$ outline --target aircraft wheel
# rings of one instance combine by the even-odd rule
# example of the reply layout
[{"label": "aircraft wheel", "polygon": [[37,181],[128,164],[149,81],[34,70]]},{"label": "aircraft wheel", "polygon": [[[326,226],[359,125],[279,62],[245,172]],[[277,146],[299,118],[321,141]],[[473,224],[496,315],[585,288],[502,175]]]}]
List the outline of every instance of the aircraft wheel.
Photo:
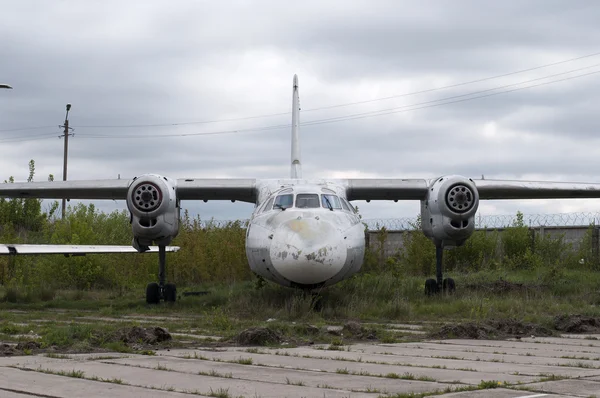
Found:
[{"label": "aircraft wheel", "polygon": [[176,288],[175,284],[170,284],[170,283],[165,285],[164,290],[164,298],[165,302],[175,302],[176,300]]},{"label": "aircraft wheel", "polygon": [[450,294],[454,293],[456,289],[455,283],[454,279],[450,278],[447,278],[443,280],[443,291]]},{"label": "aircraft wheel", "polygon": [[439,291],[437,283],[435,279],[427,279],[425,283],[425,295],[430,296],[438,293]]},{"label": "aircraft wheel", "polygon": [[154,282],[148,284],[146,290],[146,302],[149,304],[158,304],[160,301],[160,291],[158,283]]}]

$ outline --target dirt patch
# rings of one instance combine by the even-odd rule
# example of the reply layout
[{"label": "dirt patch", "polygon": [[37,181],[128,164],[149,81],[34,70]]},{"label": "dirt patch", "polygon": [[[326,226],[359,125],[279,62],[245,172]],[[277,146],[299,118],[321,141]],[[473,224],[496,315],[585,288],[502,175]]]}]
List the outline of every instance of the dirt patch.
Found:
[{"label": "dirt patch", "polygon": [[42,345],[38,342],[32,341],[28,341],[26,342],[21,342],[16,345],[14,345],[3,343],[0,344],[0,357],[16,356],[27,355],[31,354],[31,351],[39,349]]},{"label": "dirt patch", "polygon": [[537,324],[525,323],[512,319],[504,320],[492,320],[481,322],[471,322],[442,326],[439,331],[431,334],[431,337],[445,339],[451,338],[478,339],[494,339],[515,337],[519,338],[529,336],[551,336],[554,334],[552,330]]},{"label": "dirt patch", "polygon": [[27,350],[33,350],[38,349],[42,346],[39,342],[33,341],[29,341],[25,342],[19,342],[14,349],[22,351]]},{"label": "dirt patch", "polygon": [[234,340],[237,344],[247,346],[261,346],[280,343],[282,339],[281,335],[277,332],[269,328],[259,327],[255,327],[244,330],[237,335]]},{"label": "dirt patch", "polygon": [[431,333],[431,337],[442,339],[458,338],[471,339],[487,339],[495,337],[495,330],[488,325],[476,323],[460,323],[462,324],[448,325],[443,325],[439,331]]},{"label": "dirt patch", "polygon": [[126,344],[143,344],[152,345],[173,339],[172,337],[166,329],[161,327],[147,327],[133,326],[135,327],[121,329],[116,332],[116,339],[121,341]]},{"label": "dirt patch", "polygon": [[0,346],[0,357],[6,357],[10,356],[23,355],[22,351],[17,351],[15,347],[16,346],[3,343],[1,343]]},{"label": "dirt patch", "polygon": [[358,322],[354,321],[348,321],[344,326],[342,330],[345,336],[349,336],[358,339],[364,339],[373,340],[377,338],[377,332],[375,329],[366,327]]},{"label": "dirt patch", "polygon": [[570,333],[600,333],[600,318],[573,314],[569,314],[567,315],[559,315],[554,318],[554,327],[560,331]]}]

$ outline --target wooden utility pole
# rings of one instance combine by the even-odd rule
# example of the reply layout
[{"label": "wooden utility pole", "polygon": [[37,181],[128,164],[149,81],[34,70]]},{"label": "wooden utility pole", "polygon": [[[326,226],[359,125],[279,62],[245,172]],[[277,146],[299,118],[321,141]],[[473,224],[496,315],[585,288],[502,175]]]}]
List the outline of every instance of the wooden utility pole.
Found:
[{"label": "wooden utility pole", "polygon": [[[64,137],[64,149],[63,172],[63,181],[67,181],[67,170],[68,148],[68,141],[69,135],[74,135],[69,133],[69,126],[68,115],[71,108],[71,104],[66,104],[66,113],[64,125],[58,127],[64,127],[64,135],[59,137]],[[62,220],[65,216],[66,204],[66,200],[64,197],[62,200]]]}]

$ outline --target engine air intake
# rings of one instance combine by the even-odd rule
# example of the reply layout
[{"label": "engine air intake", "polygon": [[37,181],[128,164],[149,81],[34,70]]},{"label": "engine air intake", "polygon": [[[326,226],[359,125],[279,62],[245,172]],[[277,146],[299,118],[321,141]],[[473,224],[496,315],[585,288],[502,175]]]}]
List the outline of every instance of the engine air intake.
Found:
[{"label": "engine air intake", "polygon": [[449,189],[446,198],[446,203],[450,210],[456,213],[460,214],[468,212],[472,208],[475,203],[474,195],[470,188],[462,184],[458,184]]},{"label": "engine air intake", "polygon": [[153,183],[147,182],[142,182],[133,190],[131,199],[135,207],[139,210],[143,212],[150,212],[158,208],[162,202],[162,193],[159,187]]}]

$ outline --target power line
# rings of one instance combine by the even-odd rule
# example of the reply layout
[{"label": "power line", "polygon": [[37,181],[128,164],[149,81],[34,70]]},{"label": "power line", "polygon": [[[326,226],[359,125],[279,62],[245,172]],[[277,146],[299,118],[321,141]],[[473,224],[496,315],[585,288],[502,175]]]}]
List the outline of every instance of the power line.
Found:
[{"label": "power line", "polygon": [[[509,76],[532,71],[592,57],[600,55],[600,52],[594,53],[565,60],[534,67],[521,70],[488,77],[435,88],[422,90],[391,96],[361,101],[307,109],[303,109],[303,113],[337,108],[374,102],[427,93],[487,81]],[[238,121],[279,116],[288,115],[292,112],[276,113],[238,118],[233,118],[191,122],[176,123],[154,124],[111,125],[92,125],[76,126],[79,128],[130,128],[153,127],[161,127],[216,123],[223,122]]]},{"label": "power line", "polygon": [[517,71],[494,76],[445,86],[437,88],[427,89],[413,92],[374,99],[354,102],[345,104],[335,105],[303,110],[303,112],[307,112],[326,109],[331,109],[353,105],[362,104],[379,101],[398,98],[431,92],[451,88],[457,87],[500,78],[522,73],[532,71],[573,61],[600,55],[600,52],[571,59],[548,64]]},{"label": "power line", "polygon": [[[600,55],[600,52],[597,52],[561,61],[546,64],[521,70],[488,77],[435,88],[422,90],[396,95],[367,100],[313,108],[303,110],[303,113],[337,108],[386,100],[416,95],[443,90],[505,77],[558,65],[588,58]],[[75,127],[82,128],[133,128],[156,127],[169,127],[199,124],[208,124],[224,122],[239,121],[289,115],[290,112],[275,113],[243,117],[200,121],[168,123],[144,124],[114,125],[81,125]],[[38,126],[36,127],[28,127],[9,129],[0,129],[0,132],[20,131],[40,129],[54,127],[52,126]]]},{"label": "power line", "polygon": [[[549,78],[549,77],[533,79],[519,83],[514,84],[462,95],[449,97],[437,100],[429,101],[423,103],[411,104],[400,107],[371,112],[347,115],[336,118],[320,119],[306,122],[301,124],[301,126],[309,126],[334,123],[339,122],[374,117],[423,109],[464,102],[514,92],[579,78],[595,74],[600,73],[600,70],[578,75],[536,84],[524,87],[520,87],[481,95],[471,96],[475,94],[508,87]],[[253,128],[199,133],[175,134],[141,135],[94,135],[80,134],[80,138],[155,138],[196,136],[209,135],[232,134],[248,132],[255,132],[289,128],[289,124]],[[473,96],[468,98],[457,99],[457,97]],[[556,75],[563,75],[570,72],[564,72]]]},{"label": "power line", "polygon": [[[564,75],[600,66],[600,63],[589,66],[542,77],[505,85],[483,90],[474,91],[469,93],[447,97],[444,98],[417,103],[379,110],[360,113],[348,115],[319,120],[319,122],[339,120],[342,120],[348,117],[367,115],[374,115],[383,112],[385,112],[410,107],[414,107],[424,105],[466,97],[484,93],[516,86],[542,80]],[[563,81],[563,79],[547,82],[551,83]],[[589,74],[583,74],[574,77],[581,77],[586,76]],[[537,85],[525,87],[526,88],[533,87],[537,87]],[[476,98],[482,98],[486,96],[479,96]],[[513,91],[511,90],[502,92],[503,93]],[[308,122],[305,125],[312,123]]]},{"label": "power line", "polygon": [[395,110],[383,113],[377,114],[361,115],[349,116],[342,120],[323,120],[305,123],[304,126],[332,123],[339,121],[353,120],[372,117],[387,115],[396,113],[400,113],[417,110],[451,104],[469,101],[513,92],[537,87],[551,84],[574,79],[600,73],[600,70],[591,72],[580,75],[537,84],[529,86],[512,89],[463,99],[433,104],[407,109]]},{"label": "power line", "polygon": [[35,130],[51,128],[55,127],[55,125],[51,125],[53,126],[42,126],[28,127],[18,128],[4,129],[0,129],[0,132],[11,132],[18,131]]},{"label": "power line", "polygon": [[42,134],[25,137],[13,137],[4,139],[0,139],[0,143],[9,142],[19,142],[34,141],[53,138],[57,138],[55,133],[50,133],[52,134],[45,133],[47,134]]}]

